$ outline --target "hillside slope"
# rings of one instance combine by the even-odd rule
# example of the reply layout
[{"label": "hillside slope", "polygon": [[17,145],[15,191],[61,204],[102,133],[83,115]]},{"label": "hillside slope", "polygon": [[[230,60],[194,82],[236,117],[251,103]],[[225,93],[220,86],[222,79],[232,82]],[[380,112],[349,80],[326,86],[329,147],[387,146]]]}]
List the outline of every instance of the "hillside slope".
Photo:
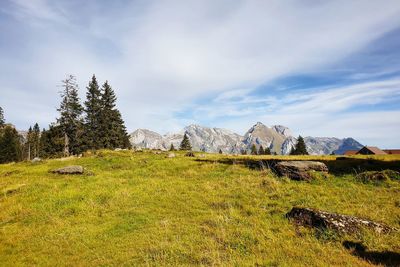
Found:
[{"label": "hillside slope", "polygon": [[[227,156],[206,154],[204,158],[189,158],[177,151],[177,158],[165,158],[165,154],[123,151],[119,152],[101,151],[93,156],[60,160],[50,160],[38,163],[0,164],[0,266],[104,266],[137,265],[164,266],[201,265],[240,266],[371,266],[367,261],[353,255],[342,246],[342,242],[351,238],[361,238],[369,250],[378,252],[389,251],[399,252],[399,232],[380,236],[367,232],[361,237],[342,237],[326,233],[318,233],[306,228],[297,228],[283,216],[294,206],[299,205],[365,217],[399,227],[398,193],[400,189],[398,182],[381,186],[373,186],[355,181],[353,175],[337,176],[330,175],[329,179],[319,179],[311,183],[299,182],[278,178],[268,171],[253,170],[242,164],[226,164]],[[77,164],[82,165],[87,171],[85,175],[59,176],[48,171],[59,167]],[[251,159],[248,157],[235,157],[239,159]],[[326,161],[334,157],[324,157]]]}]

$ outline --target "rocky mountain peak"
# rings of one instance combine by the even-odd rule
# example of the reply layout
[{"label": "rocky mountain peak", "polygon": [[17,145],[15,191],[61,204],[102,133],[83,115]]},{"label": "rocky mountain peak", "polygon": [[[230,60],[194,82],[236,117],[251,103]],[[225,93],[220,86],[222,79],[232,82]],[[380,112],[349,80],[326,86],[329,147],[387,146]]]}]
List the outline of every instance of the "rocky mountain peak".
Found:
[{"label": "rocky mountain peak", "polygon": [[[130,140],[133,146],[145,148],[168,150],[172,143],[176,149],[179,147],[185,132],[187,134],[194,151],[201,151],[217,153],[220,149],[225,153],[239,153],[243,150],[250,151],[252,145],[256,145],[257,149],[261,146],[270,148],[272,152],[279,154],[288,154],[296,144],[297,140],[288,127],[281,125],[274,125],[269,127],[260,122],[256,122],[243,136],[226,129],[218,128],[213,128],[192,124],[186,127],[181,131],[177,133],[170,133],[163,136],[155,132],[145,129],[138,129],[130,135]],[[306,137],[305,140],[309,154],[329,154],[333,152],[336,154],[341,154],[348,150],[359,149],[362,145],[352,138],[339,139],[332,137]]]}]

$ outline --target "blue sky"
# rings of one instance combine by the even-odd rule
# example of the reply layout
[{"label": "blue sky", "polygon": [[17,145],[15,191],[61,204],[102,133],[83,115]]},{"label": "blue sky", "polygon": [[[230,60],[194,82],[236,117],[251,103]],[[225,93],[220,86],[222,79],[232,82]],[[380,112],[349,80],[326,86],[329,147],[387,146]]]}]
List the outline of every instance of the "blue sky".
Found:
[{"label": "blue sky", "polygon": [[242,134],[258,120],[268,125],[281,124],[290,127],[295,134],[318,136],[354,137],[364,144],[390,148],[400,148],[400,1],[233,1],[229,0],[175,1],[147,1],[9,0],[1,0],[0,5],[0,105],[5,109],[6,119],[23,130],[36,121],[44,128],[57,117],[56,109],[60,100],[58,94],[60,82],[68,73],[77,76],[83,98],[90,75],[95,74],[101,82],[108,80],[117,93],[119,106],[130,132],[138,128],[148,128],[162,133],[179,130],[186,125],[193,123],[209,126],[226,128]]}]

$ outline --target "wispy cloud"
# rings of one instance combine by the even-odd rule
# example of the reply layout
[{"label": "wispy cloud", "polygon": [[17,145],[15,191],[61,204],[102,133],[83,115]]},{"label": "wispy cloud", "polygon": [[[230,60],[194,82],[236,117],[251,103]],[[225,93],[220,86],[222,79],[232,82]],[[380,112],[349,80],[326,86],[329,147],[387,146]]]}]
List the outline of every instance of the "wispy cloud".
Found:
[{"label": "wispy cloud", "polygon": [[[238,119],[237,125],[248,124],[256,117],[261,117],[276,111],[282,103],[287,107],[281,109],[280,114],[290,114],[302,109],[311,113],[320,112],[336,112],[338,106],[345,110],[361,103],[370,104],[377,100],[381,101],[397,90],[384,88],[377,92],[361,88],[329,90],[325,93],[312,90],[299,94],[288,88],[284,98],[279,95],[257,95],[250,93],[260,86],[290,75],[323,71],[361,50],[399,26],[400,4],[394,0],[383,3],[374,1],[319,1],[315,2],[283,1],[127,1],[29,0],[11,0],[1,9],[0,42],[1,49],[0,78],[4,86],[1,90],[8,99],[0,99],[0,105],[5,106],[10,121],[20,121],[18,127],[25,128],[34,121],[30,118],[21,118],[21,114],[35,113],[34,109],[25,103],[15,106],[18,101],[15,91],[23,92],[27,100],[40,96],[36,103],[41,111],[56,116],[54,107],[58,105],[57,86],[67,73],[76,74],[83,90],[93,72],[102,80],[109,79],[119,97],[119,104],[130,131],[140,126],[165,132],[191,121],[216,122],[221,113],[225,114],[226,124],[231,120],[227,116]],[[49,123],[47,116],[36,119],[43,125]],[[192,117],[176,115],[188,110]],[[210,99],[199,105],[199,99]]]}]

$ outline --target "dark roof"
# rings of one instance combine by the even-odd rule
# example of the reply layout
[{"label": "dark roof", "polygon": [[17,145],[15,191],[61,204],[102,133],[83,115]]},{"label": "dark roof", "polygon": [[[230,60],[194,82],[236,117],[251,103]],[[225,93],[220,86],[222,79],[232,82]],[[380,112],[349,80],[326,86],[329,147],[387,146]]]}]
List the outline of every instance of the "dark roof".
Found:
[{"label": "dark roof", "polygon": [[357,152],[357,154],[361,154],[360,152],[365,149],[370,150],[368,151],[372,152],[372,154],[381,155],[383,155],[387,153],[383,151],[377,147],[367,146],[364,147]]},{"label": "dark roof", "polygon": [[400,154],[400,149],[383,149],[385,150],[382,150],[388,154]]},{"label": "dark roof", "polygon": [[348,150],[344,152],[344,155],[353,155],[358,154],[356,153],[360,150]]}]

